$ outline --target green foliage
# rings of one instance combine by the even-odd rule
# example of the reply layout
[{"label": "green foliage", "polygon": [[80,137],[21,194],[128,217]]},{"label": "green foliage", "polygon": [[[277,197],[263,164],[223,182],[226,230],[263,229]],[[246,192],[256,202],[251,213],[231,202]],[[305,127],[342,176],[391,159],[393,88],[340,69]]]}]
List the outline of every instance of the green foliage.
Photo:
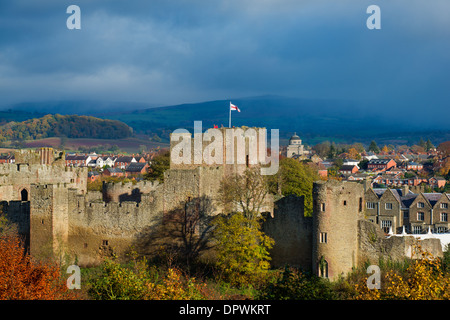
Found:
[{"label": "green foliage", "polygon": [[259,299],[270,300],[327,300],[334,299],[335,296],[327,280],[313,275],[309,275],[300,271],[286,267],[284,271],[277,278],[275,282],[268,283],[265,287],[261,289]]},{"label": "green foliage", "polygon": [[442,270],[448,274],[450,274],[450,244],[447,244],[445,248],[444,249],[442,261]]},{"label": "green foliage", "polygon": [[63,136],[67,138],[90,138],[113,139],[120,139],[130,137],[132,133],[131,128],[125,124],[117,120],[106,120],[97,118],[90,116],[64,115],[49,115],[39,118],[31,119],[20,122],[11,122],[4,125],[0,128],[0,136],[5,140],[25,140],[40,139],[50,137],[58,137]]},{"label": "green foliage", "polygon": [[102,272],[100,276],[92,280],[90,284],[89,295],[96,300],[137,300],[145,298],[147,287],[147,281],[146,277],[139,277],[139,275],[129,268],[123,266],[112,260],[107,260],[103,263]]},{"label": "green foliage", "polygon": [[308,165],[291,158],[285,158],[280,161],[280,168],[278,174],[270,178],[270,191],[275,194],[279,188],[283,196],[285,196],[293,194],[299,196],[305,195],[305,215],[308,216],[312,215],[312,206],[313,202],[312,195],[313,182],[320,179],[316,171],[315,171]]},{"label": "green foliage", "polygon": [[358,165],[359,168],[363,170],[367,170],[368,168],[368,166],[369,160],[365,159],[363,160],[361,160]]},{"label": "green foliage", "polygon": [[375,153],[379,153],[380,151],[380,150],[375,141],[373,140],[372,140],[369,146],[368,151],[371,151]]},{"label": "green foliage", "polygon": [[154,267],[148,267],[146,259],[135,262],[130,265],[124,265],[112,260],[105,260],[102,266],[100,273],[94,275],[89,282],[89,288],[88,293],[91,298],[97,300],[197,300],[209,298],[208,293],[205,283],[200,283],[194,278],[184,276],[180,270],[171,268],[164,272]]},{"label": "green foliage", "polygon": [[153,181],[156,180],[160,182],[163,182],[164,178],[164,172],[170,168],[170,151],[167,151],[163,153],[156,156],[151,160],[151,164],[149,172],[145,175],[145,179]]},{"label": "green foliage", "polygon": [[235,285],[242,285],[253,281],[270,268],[269,260],[270,260],[269,250],[273,247],[274,241],[260,230],[261,229],[260,222],[255,219],[246,218],[242,213],[235,213],[226,216],[224,215],[217,216],[213,224],[214,226],[213,237],[216,243],[215,247],[217,254],[217,267],[222,273],[225,280]]}]

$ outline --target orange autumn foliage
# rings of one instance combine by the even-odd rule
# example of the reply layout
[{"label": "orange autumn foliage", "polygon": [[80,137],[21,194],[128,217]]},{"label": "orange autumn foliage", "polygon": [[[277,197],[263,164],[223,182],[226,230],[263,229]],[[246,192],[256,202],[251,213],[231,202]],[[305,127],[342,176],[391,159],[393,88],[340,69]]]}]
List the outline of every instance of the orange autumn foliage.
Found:
[{"label": "orange autumn foliage", "polygon": [[58,300],[75,298],[75,293],[67,288],[65,280],[61,276],[60,270],[56,264],[48,263],[44,263],[33,261],[28,254],[24,254],[24,249],[18,236],[0,236],[0,300]]}]

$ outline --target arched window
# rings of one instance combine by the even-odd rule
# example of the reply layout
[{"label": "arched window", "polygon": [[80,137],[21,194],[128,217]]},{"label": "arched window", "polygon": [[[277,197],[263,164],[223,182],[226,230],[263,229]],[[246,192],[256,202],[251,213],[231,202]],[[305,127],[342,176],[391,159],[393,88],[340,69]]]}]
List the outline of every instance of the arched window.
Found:
[{"label": "arched window", "polygon": [[21,201],[28,201],[28,192],[25,188],[23,189],[22,189],[20,193],[21,199]]},{"label": "arched window", "polygon": [[319,270],[319,277],[328,278],[328,263],[324,258],[323,256],[322,256],[318,263]]}]

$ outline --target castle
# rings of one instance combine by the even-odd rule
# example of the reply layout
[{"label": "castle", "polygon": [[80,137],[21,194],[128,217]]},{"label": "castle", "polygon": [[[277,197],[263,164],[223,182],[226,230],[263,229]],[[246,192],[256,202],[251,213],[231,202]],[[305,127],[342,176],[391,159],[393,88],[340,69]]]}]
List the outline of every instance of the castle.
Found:
[{"label": "castle", "polygon": [[[25,238],[31,255],[38,258],[67,255],[80,266],[96,265],[112,252],[120,256],[174,212],[192,205],[199,209],[204,203],[208,203],[208,214],[213,215],[222,211],[218,199],[219,182],[230,172],[240,172],[252,164],[248,162],[222,165],[200,162],[196,164],[172,163],[165,173],[163,183],[144,181],[133,183],[104,183],[102,191],[87,191],[87,168],[65,167],[65,154],[49,148],[43,148],[36,150],[16,151],[16,164],[0,164],[0,197],[4,212],[9,220],[17,224],[19,233]],[[317,275],[334,279],[350,271],[360,263],[368,260],[375,261],[381,258],[401,259],[412,256],[412,249],[417,240],[413,237],[387,237],[381,227],[382,216],[390,216],[394,230],[402,226],[404,221],[379,211],[373,213],[367,203],[373,201],[370,196],[371,189],[357,182],[320,181],[314,184],[312,218],[304,215],[304,197],[290,196],[274,201],[269,197],[262,211],[267,217],[263,227],[265,232],[276,240],[272,253],[272,262],[274,266],[290,265],[313,271]],[[421,240],[421,246],[436,256],[442,255],[442,246],[438,239]],[[250,148],[245,148],[245,160],[249,157]],[[196,155],[192,141],[191,150],[192,159]],[[171,151],[174,152],[175,144],[171,141]],[[203,151],[209,145],[202,143]]]}]

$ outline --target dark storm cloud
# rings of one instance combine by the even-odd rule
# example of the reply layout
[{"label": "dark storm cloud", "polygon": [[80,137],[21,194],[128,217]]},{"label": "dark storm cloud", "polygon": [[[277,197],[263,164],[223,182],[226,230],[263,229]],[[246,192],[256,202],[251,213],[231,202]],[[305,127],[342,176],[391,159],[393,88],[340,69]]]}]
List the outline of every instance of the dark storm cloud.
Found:
[{"label": "dark storm cloud", "polygon": [[[319,0],[315,1],[287,0],[238,0],[208,1],[204,0],[116,1],[17,1],[0,4],[0,92],[3,104],[23,101],[67,99],[86,99],[136,101],[158,104],[167,104],[271,93],[309,98],[334,98],[379,101],[380,108],[387,107],[389,111],[427,106],[428,110],[445,111],[448,104],[450,29],[448,15],[450,3],[444,0],[434,0],[432,6],[424,1],[349,1]],[[378,3],[382,11],[382,30],[370,30],[366,29],[367,6]],[[71,3],[81,7],[82,30],[67,30],[66,25],[66,9]]]}]

